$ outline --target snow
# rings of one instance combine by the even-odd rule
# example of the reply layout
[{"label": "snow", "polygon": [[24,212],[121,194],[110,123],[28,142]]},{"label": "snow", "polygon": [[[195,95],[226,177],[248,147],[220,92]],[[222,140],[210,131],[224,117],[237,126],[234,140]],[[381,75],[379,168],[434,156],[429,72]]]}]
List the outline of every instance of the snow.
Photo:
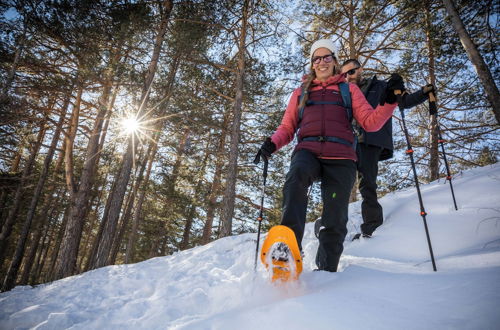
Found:
[{"label": "snow", "polygon": [[372,238],[351,242],[350,238],[357,232],[361,221],[359,202],[351,204],[348,237],[338,273],[313,272],[317,242],[313,232],[313,224],[307,224],[303,244],[305,253],[304,270],[298,282],[279,286],[270,284],[261,265],[255,275],[254,264],[256,234],[246,234],[221,239],[204,246],[130,265],[110,266],[36,287],[17,287],[11,291],[0,294],[0,329],[281,329],[500,329],[500,164],[465,171],[453,179],[459,210],[454,209],[448,182],[441,180],[421,187],[437,269],[433,271],[415,188],[411,188],[390,194],[381,199],[386,219],[384,225],[377,230]]}]

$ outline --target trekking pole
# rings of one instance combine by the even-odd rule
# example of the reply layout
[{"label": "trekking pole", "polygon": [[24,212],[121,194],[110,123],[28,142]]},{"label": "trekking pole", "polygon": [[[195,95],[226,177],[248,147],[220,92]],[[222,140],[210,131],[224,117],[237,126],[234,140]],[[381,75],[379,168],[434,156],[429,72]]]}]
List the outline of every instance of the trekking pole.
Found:
[{"label": "trekking pole", "polygon": [[263,220],[263,215],[265,191],[267,175],[268,165],[268,158],[262,155],[263,161],[264,161],[263,176],[263,181],[261,199],[259,215],[257,219],[259,223],[258,225],[258,229],[257,240],[255,256],[254,271],[256,271],[257,267],[258,254],[259,250],[260,236],[262,220]]},{"label": "trekking pole", "polygon": [[[424,224],[429,250],[434,271],[437,271],[436,265],[435,261],[432,247],[428,228],[426,218],[427,213],[425,211],[421,194],[413,154],[413,150],[411,145],[407,128],[405,122],[404,109],[399,105],[400,114],[401,113],[403,128],[407,144],[407,148],[406,152],[410,157],[411,164],[413,169],[414,179],[417,191],[420,207],[420,214],[422,217]],[[394,93],[397,97],[398,101],[398,104],[401,104],[402,96],[401,90],[395,90]]]},{"label": "trekking pole", "polygon": [[455,210],[459,210],[458,209],[456,201],[452,182],[452,178],[445,151],[444,146],[445,141],[442,137],[438,119],[436,100],[434,93],[430,91],[429,96],[429,111],[430,115],[435,115],[436,117],[437,128],[438,136],[438,143],[440,144],[447,173],[447,177],[446,178],[449,182],[452,196],[454,204]]}]

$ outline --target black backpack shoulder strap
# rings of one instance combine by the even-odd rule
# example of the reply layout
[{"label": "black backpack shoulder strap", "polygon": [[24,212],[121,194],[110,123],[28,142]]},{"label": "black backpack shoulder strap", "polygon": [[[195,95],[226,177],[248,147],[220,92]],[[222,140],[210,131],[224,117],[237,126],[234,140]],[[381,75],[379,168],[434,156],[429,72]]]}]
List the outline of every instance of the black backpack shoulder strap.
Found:
[{"label": "black backpack shoulder strap", "polygon": [[354,136],[354,138],[353,149],[356,150],[358,142],[358,134],[356,130],[354,129],[353,124],[353,120],[352,101],[348,83],[343,82],[339,84],[339,88],[347,114],[348,121]]},{"label": "black backpack shoulder strap", "polygon": [[[306,90],[304,85],[302,85],[301,89],[301,93],[299,99],[299,106],[308,92],[307,90]],[[300,126],[300,123],[303,117],[304,109],[305,108],[305,104],[299,108],[298,111],[299,111],[298,116],[298,126]]]},{"label": "black backpack shoulder strap", "polygon": [[352,122],[353,117],[352,108],[352,103],[351,96],[348,83],[343,82],[339,84],[339,88],[345,108],[346,108],[348,121]]}]

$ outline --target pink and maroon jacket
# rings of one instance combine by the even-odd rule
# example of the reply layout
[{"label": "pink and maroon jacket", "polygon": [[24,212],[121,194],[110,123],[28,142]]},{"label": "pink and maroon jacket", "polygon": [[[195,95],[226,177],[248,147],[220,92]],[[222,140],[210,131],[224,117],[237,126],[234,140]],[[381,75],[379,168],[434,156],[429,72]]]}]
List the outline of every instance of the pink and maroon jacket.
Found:
[{"label": "pink and maroon jacket", "polygon": [[[299,133],[299,142],[294,150],[306,149],[312,152],[319,158],[332,159],[347,159],[358,160],[353,148],[347,145],[333,142],[305,141],[300,141],[301,138],[311,136],[332,136],[353,142],[353,134],[348,121],[345,108],[337,105],[324,104],[307,106],[304,112]],[[353,116],[359,125],[367,132],[374,132],[379,130],[392,115],[397,104],[386,104],[373,109],[368,102],[357,85],[349,83],[351,97]],[[301,91],[300,87],[293,92],[281,123],[271,138],[277,150],[292,141],[299,124],[299,103]],[[338,83],[345,82],[344,75],[339,74],[329,78],[325,83],[314,79],[309,90],[309,99],[315,101],[324,101],[341,100]]]}]

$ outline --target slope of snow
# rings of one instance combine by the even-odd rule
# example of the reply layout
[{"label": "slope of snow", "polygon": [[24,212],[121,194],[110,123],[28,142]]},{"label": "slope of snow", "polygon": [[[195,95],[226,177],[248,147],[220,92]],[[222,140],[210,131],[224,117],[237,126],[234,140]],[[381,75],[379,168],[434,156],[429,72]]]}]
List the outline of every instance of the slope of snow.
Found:
[{"label": "slope of snow", "polygon": [[433,271],[415,188],[389,194],[381,199],[386,220],[371,239],[363,239],[351,242],[350,238],[357,232],[361,221],[359,202],[350,205],[349,233],[338,273],[313,272],[317,241],[312,231],[312,224],[307,224],[303,246],[306,254],[302,276],[297,283],[278,286],[270,284],[260,264],[257,273],[253,272],[256,234],[247,234],[221,239],[204,246],[180,252],[171,256],[152,259],[136,264],[107,267],[36,287],[19,287],[0,295],[0,329],[304,329],[500,329],[500,164],[470,170],[453,179],[459,210],[454,210],[448,182],[435,182],[421,187],[438,272]]}]

